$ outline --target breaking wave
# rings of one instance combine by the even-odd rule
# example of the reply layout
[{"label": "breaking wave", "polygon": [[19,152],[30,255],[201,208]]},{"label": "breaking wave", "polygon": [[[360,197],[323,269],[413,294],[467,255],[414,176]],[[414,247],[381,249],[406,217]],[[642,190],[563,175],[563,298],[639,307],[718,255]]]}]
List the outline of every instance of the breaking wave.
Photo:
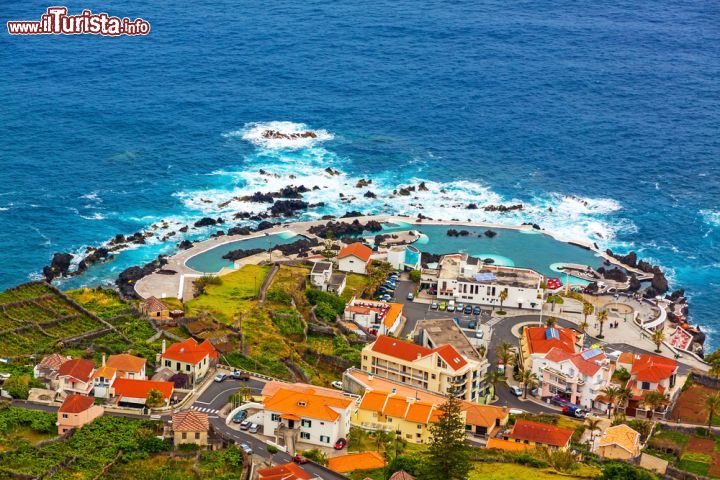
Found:
[{"label": "breaking wave", "polygon": [[294,150],[311,147],[334,138],[332,134],[325,130],[312,130],[305,124],[286,121],[274,121],[265,123],[261,122],[249,123],[239,130],[228,132],[222,135],[227,138],[239,137],[259,147],[272,150]]}]

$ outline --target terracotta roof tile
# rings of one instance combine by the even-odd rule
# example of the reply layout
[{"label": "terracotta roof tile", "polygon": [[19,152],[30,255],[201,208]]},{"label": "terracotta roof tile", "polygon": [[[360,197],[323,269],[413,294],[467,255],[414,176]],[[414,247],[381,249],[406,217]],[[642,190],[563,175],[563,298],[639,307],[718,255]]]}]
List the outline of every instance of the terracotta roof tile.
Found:
[{"label": "terracotta roof tile", "polygon": [[103,378],[110,379],[117,375],[117,369],[110,367],[106,365],[106,366],[101,367],[93,373],[92,378],[98,378],[102,377]]},{"label": "terracotta roof tile", "polygon": [[201,343],[192,338],[185,339],[187,340],[170,345],[161,356],[169,359],[187,363],[196,364],[205,358],[208,354],[212,360],[217,359],[217,352],[207,339]]},{"label": "terracotta roof tile", "polygon": [[91,378],[95,365],[93,361],[79,358],[75,359],[69,360],[61,365],[58,371],[58,376],[70,376],[80,381],[87,383]]},{"label": "terracotta roof tile", "polygon": [[535,447],[520,442],[516,442],[492,437],[487,442],[486,448],[491,449],[498,449],[506,451],[522,451],[529,450]]},{"label": "terracotta roof tile", "polygon": [[524,334],[530,353],[542,354],[546,354],[553,348],[558,348],[569,353],[575,353],[576,349],[576,344],[579,339],[579,334],[574,330],[569,328],[541,327],[528,327],[524,329]]},{"label": "terracotta roof tile", "polygon": [[144,358],[139,357],[124,353],[123,354],[111,355],[106,359],[106,366],[113,367],[122,372],[144,372],[146,361]]},{"label": "terracotta roof tile", "polygon": [[74,394],[69,394],[65,399],[63,403],[59,408],[59,412],[68,413],[79,413],[87,410],[94,405],[94,398],[82,395]]},{"label": "terracotta roof tile", "polygon": [[488,427],[486,428],[494,427],[499,422],[503,424],[510,414],[506,408],[490,405],[486,405],[469,402],[463,402],[461,409],[466,412],[466,423],[469,425],[474,425]]},{"label": "terracotta roof tile", "polygon": [[432,354],[437,353],[447,364],[451,369],[456,370],[463,368],[467,363],[463,356],[450,344],[442,345],[434,349],[430,349],[413,343],[397,339],[387,336],[381,335],[376,340],[371,347],[373,351],[407,361],[414,361]]},{"label": "terracotta roof tile", "polygon": [[167,305],[155,297],[151,296],[144,300],[141,304],[142,308],[147,311],[152,312],[158,312],[170,309]]},{"label": "terracotta roof tile", "polygon": [[573,434],[573,430],[552,425],[529,421],[520,419],[516,422],[509,436],[511,438],[521,440],[526,440],[537,443],[555,446],[566,446]]},{"label": "terracotta roof tile", "polygon": [[312,480],[315,476],[307,472],[291,461],[290,463],[279,465],[272,467],[257,470],[259,480]]},{"label": "terracotta roof tile", "polygon": [[408,407],[408,401],[404,398],[400,398],[391,396],[388,399],[384,407],[383,412],[384,415],[399,418],[404,418]]},{"label": "terracotta roof tile", "polygon": [[620,424],[618,425],[607,428],[599,440],[598,445],[599,446],[617,445],[631,453],[634,454],[638,453],[640,434],[626,424]]},{"label": "terracotta roof tile", "polygon": [[176,413],[172,416],[172,428],[174,432],[205,432],[209,430],[209,422],[208,415],[205,413],[192,410],[187,410],[187,411]]},{"label": "terracotta roof tile", "polygon": [[369,261],[372,253],[372,249],[363,244],[359,242],[355,242],[342,248],[339,252],[337,258],[341,259],[348,256],[355,256],[365,262]]},{"label": "terracotta roof tile", "polygon": [[160,390],[164,399],[168,399],[172,394],[174,387],[173,382],[119,378],[113,383],[113,388],[117,397],[140,398],[147,398],[148,392],[153,389]]},{"label": "terracotta roof tile", "polygon": [[70,358],[56,353],[54,353],[44,357],[39,364],[40,367],[48,368],[57,371],[61,365],[70,360]]},{"label": "terracotta roof tile", "polygon": [[647,354],[640,354],[634,356],[634,361],[630,372],[633,378],[637,381],[643,382],[657,383],[662,380],[670,378],[676,371],[678,366],[677,362],[673,359],[655,355]]},{"label": "terracotta roof tile", "polygon": [[339,473],[346,473],[358,470],[367,470],[381,468],[385,466],[385,460],[378,452],[370,451],[369,452],[355,453],[328,458],[328,468]]},{"label": "terracotta roof tile", "polygon": [[409,406],[405,415],[405,419],[408,421],[423,424],[427,424],[430,418],[434,408],[433,404],[421,402],[413,402]]},{"label": "terracotta roof tile", "polygon": [[386,402],[389,394],[385,392],[367,391],[364,395],[361,401],[359,408],[365,410],[377,412],[382,412]]},{"label": "terracotta roof tile", "polygon": [[321,420],[334,421],[338,419],[340,415],[334,408],[342,410],[347,408],[352,404],[352,399],[341,397],[329,396],[310,390],[299,392],[288,389],[280,388],[273,396],[269,397],[264,400],[264,409],[287,414],[293,414],[303,418],[312,418]]}]

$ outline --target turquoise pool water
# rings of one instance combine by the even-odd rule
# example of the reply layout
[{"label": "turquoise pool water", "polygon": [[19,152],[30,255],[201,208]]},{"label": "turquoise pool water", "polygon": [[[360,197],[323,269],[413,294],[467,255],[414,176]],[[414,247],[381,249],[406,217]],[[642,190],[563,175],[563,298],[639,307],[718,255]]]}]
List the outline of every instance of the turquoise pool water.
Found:
[{"label": "turquoise pool water", "polygon": [[[424,252],[439,254],[465,252],[472,256],[480,258],[493,258],[498,265],[530,268],[548,276],[566,278],[556,270],[558,263],[577,263],[597,267],[601,266],[604,260],[592,251],[565,242],[559,241],[544,233],[535,231],[520,231],[512,229],[492,228],[497,234],[493,239],[482,235],[488,228],[476,227],[433,225],[415,225],[403,222],[383,225],[383,233],[389,233],[411,229],[419,230],[422,234],[421,240],[412,244]],[[449,237],[446,233],[449,228],[469,231],[470,235],[463,237]],[[587,281],[570,277],[572,283],[587,284]]]},{"label": "turquoise pool water", "polygon": [[221,257],[232,250],[241,249],[249,249],[260,248],[267,249],[275,245],[280,245],[292,243],[304,237],[290,232],[282,232],[276,234],[235,241],[220,245],[192,257],[186,261],[186,266],[201,273],[215,273],[226,267],[232,267],[234,263]]}]

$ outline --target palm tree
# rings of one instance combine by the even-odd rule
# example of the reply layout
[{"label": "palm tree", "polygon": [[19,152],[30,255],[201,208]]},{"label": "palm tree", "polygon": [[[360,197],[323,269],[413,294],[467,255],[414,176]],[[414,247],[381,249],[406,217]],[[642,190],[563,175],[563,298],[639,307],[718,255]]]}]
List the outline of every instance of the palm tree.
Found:
[{"label": "palm tree", "polygon": [[586,331],[589,326],[588,322],[586,321],[584,321],[579,324],[579,328],[584,332],[582,333],[586,333]]},{"label": "palm tree", "polygon": [[706,396],[705,401],[705,405],[708,410],[708,434],[710,434],[713,421],[715,413],[720,409],[720,394],[716,393],[711,395]]},{"label": "palm tree", "polygon": [[509,343],[504,341],[496,348],[496,352],[499,363],[502,363],[504,368],[504,375],[506,379],[507,377],[508,369],[511,364],[513,359],[516,356],[512,350],[512,345]]},{"label": "palm tree", "polygon": [[477,351],[480,357],[485,357],[485,356],[487,352],[487,347],[484,345],[480,345],[477,349]]},{"label": "palm tree", "polygon": [[501,380],[505,380],[504,372],[503,374],[496,369],[492,369],[487,375],[487,382],[492,385],[493,389],[493,394],[494,398],[497,398],[496,391],[496,386]]},{"label": "palm tree", "polygon": [[618,387],[611,385],[604,388],[601,392],[608,400],[608,417],[609,419],[614,412],[614,405],[620,393]]},{"label": "palm tree", "polygon": [[500,307],[501,312],[502,310],[504,301],[507,300],[508,296],[508,291],[506,288],[499,293]]},{"label": "palm tree", "polygon": [[557,324],[557,318],[550,316],[546,321],[546,326],[549,328],[555,327]]},{"label": "palm tree", "polygon": [[584,322],[587,323],[587,317],[594,312],[594,307],[591,303],[587,302],[583,302],[583,308],[582,312],[584,316]]},{"label": "palm tree", "polygon": [[626,402],[632,397],[632,391],[626,386],[622,386],[617,388],[617,397],[616,399],[618,408],[621,405],[625,406]]},{"label": "palm tree", "polygon": [[661,353],[661,346],[663,343],[665,339],[664,329],[657,329],[659,330],[655,330],[651,336],[651,339],[656,346],[655,352],[657,353]]},{"label": "palm tree", "polygon": [[527,394],[528,390],[536,387],[538,382],[538,378],[536,374],[529,370],[523,368],[519,371],[515,377],[516,380],[522,384],[523,388],[523,398],[527,398]]},{"label": "palm tree", "polygon": [[607,310],[601,310],[597,315],[597,320],[600,324],[600,327],[598,337],[600,339],[604,338],[603,333],[603,327],[604,323],[608,320],[608,314]]},{"label": "palm tree", "polygon": [[589,443],[592,444],[594,440],[595,436],[595,432],[601,430],[602,421],[598,418],[593,418],[591,419],[587,419],[584,428],[590,432],[590,439]]},{"label": "palm tree", "polygon": [[667,402],[667,397],[665,394],[658,392],[654,391],[645,394],[643,398],[642,403],[651,410],[651,418],[653,413]]}]

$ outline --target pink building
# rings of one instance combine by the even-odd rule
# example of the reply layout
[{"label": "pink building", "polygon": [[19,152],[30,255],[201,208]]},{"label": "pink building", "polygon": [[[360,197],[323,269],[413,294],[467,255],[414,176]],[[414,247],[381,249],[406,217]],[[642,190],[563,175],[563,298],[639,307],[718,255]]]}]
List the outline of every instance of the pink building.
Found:
[{"label": "pink building", "polygon": [[58,433],[61,435],[74,428],[79,428],[91,422],[95,419],[103,415],[104,409],[100,406],[94,404],[94,399],[83,395],[71,394],[66,397],[64,402],[59,409],[57,415]]}]

